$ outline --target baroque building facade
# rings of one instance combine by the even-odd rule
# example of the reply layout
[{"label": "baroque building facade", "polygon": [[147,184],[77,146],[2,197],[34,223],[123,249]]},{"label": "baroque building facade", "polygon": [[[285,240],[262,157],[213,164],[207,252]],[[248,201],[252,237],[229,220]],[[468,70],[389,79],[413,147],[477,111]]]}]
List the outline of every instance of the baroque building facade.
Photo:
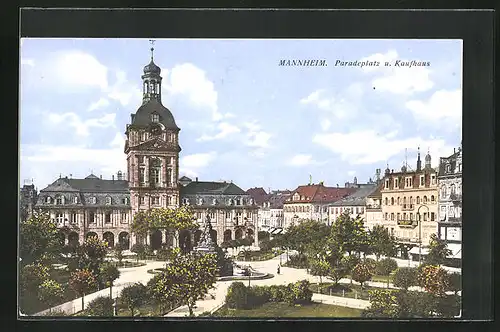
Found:
[{"label": "baroque building facade", "polygon": [[[421,246],[428,246],[430,235],[437,232],[438,210],[438,192],[437,171],[431,167],[431,157],[429,153],[425,156],[425,168],[421,167],[420,151],[418,153],[417,162],[417,166],[415,170],[410,170],[408,165],[406,164],[401,168],[401,172],[394,172],[394,170],[386,169],[381,190],[383,224],[399,243],[413,245],[421,243]],[[414,248],[409,252],[417,255],[420,251]],[[424,248],[422,255],[426,252]]]},{"label": "baroque building facade", "polygon": [[[348,211],[350,215],[350,218],[359,218],[363,219],[364,224],[366,228],[366,202],[367,196],[373,193],[377,188],[377,184],[366,184],[359,188],[354,192],[348,196],[337,201],[329,205],[328,222],[329,225],[333,224],[340,215],[345,212]],[[351,186],[350,188],[356,188]]]},{"label": "baroque building facade", "polygon": [[253,199],[258,208],[258,220],[257,222],[259,231],[269,231],[270,225],[270,217],[271,213],[270,208],[270,200],[269,202],[270,195],[261,187],[254,187],[256,188],[251,188],[246,191]]},{"label": "baroque building facade", "polygon": [[366,229],[372,230],[376,226],[383,226],[382,200],[382,196],[381,192],[382,186],[381,182],[377,187],[375,191],[368,195],[366,199],[366,208],[365,206],[366,214]]},{"label": "baroque building facade", "polygon": [[452,251],[451,258],[457,260],[461,260],[462,218],[462,151],[461,147],[450,156],[440,158],[438,180],[439,184],[438,217],[438,237],[443,240],[446,240],[448,248]]}]

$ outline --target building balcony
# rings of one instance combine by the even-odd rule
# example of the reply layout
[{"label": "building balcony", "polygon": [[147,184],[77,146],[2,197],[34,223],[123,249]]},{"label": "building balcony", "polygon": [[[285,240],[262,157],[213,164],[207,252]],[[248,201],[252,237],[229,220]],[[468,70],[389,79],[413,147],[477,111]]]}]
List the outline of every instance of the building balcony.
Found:
[{"label": "building balcony", "polygon": [[419,239],[417,238],[399,237],[395,237],[396,242],[406,244],[417,244],[419,243]]},{"label": "building balcony", "polygon": [[406,211],[411,211],[415,210],[415,205],[411,204],[403,204],[402,208],[401,209],[401,210]]},{"label": "building balcony", "polygon": [[417,220],[401,220],[403,219],[399,220],[398,219],[397,224],[398,226],[404,228],[414,228],[419,225]]},{"label": "building balcony", "polygon": [[366,211],[381,211],[381,206],[379,205],[367,205],[366,207]]}]

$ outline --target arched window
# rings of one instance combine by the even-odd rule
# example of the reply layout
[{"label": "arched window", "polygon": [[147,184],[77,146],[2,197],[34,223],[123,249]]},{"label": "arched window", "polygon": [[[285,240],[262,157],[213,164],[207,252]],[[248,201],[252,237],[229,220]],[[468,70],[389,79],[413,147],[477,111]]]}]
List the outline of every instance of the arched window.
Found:
[{"label": "arched window", "polygon": [[74,204],[78,204],[79,200],[78,201],[78,196],[74,196],[73,198],[73,202]]},{"label": "arched window", "polygon": [[410,205],[414,203],[413,197],[411,196],[410,195],[409,202]]},{"label": "arched window", "polygon": [[[420,198],[418,195],[416,198],[416,204],[420,204]],[[425,195],[424,198],[425,200]]]},{"label": "arched window", "polygon": [[202,205],[203,203],[203,198],[198,198],[198,203],[197,201],[198,205]]},{"label": "arched window", "polygon": [[456,190],[455,184],[451,184],[450,188],[450,192],[451,194],[455,194],[456,192],[455,188]]},{"label": "arched window", "polygon": [[60,195],[56,197],[56,205],[63,205],[64,203],[64,196]]},{"label": "arched window", "polygon": [[435,196],[433,195],[431,195],[431,203],[435,203]]},{"label": "arched window", "polygon": [[237,206],[241,205],[241,199],[239,196],[236,201],[236,205],[239,205]]},{"label": "arched window", "polygon": [[406,205],[407,201],[405,196],[403,199],[403,204]]},{"label": "arched window", "polygon": [[111,198],[112,197],[108,196],[106,198],[106,205],[110,205],[112,202]]},{"label": "arched window", "polygon": [[391,200],[391,205],[394,205],[394,197],[392,197]]},{"label": "arched window", "polygon": [[90,203],[92,204],[96,204],[97,202],[96,197],[90,197]]},{"label": "arched window", "polygon": [[427,200],[428,202],[427,196],[424,196],[423,199],[423,203],[426,204],[427,204]]},{"label": "arched window", "polygon": [[51,203],[52,199],[49,195],[48,198],[47,196],[45,201],[47,202],[45,203]]},{"label": "arched window", "polygon": [[217,199],[214,198],[212,201],[212,204],[215,205],[217,204]]},{"label": "arched window", "polygon": [[447,189],[445,185],[444,184],[441,188],[441,196],[442,198],[446,197],[447,193]]},{"label": "arched window", "polygon": [[385,205],[388,205],[388,199],[386,196],[385,201]]}]

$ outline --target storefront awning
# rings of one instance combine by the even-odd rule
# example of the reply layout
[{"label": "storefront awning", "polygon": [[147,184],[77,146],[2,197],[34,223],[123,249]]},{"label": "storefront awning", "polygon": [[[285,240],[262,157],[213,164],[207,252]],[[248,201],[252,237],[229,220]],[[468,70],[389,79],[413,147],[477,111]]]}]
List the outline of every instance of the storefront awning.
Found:
[{"label": "storefront awning", "polygon": [[274,235],[279,234],[281,234],[283,230],[282,228],[274,228],[270,233]]}]

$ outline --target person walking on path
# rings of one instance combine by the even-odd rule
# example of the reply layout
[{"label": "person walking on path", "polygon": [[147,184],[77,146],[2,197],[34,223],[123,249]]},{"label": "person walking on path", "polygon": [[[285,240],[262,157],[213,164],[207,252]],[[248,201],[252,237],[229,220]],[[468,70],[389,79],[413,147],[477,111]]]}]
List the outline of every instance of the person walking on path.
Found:
[{"label": "person walking on path", "polygon": [[280,265],[278,264],[277,270],[277,274],[280,274]]}]

